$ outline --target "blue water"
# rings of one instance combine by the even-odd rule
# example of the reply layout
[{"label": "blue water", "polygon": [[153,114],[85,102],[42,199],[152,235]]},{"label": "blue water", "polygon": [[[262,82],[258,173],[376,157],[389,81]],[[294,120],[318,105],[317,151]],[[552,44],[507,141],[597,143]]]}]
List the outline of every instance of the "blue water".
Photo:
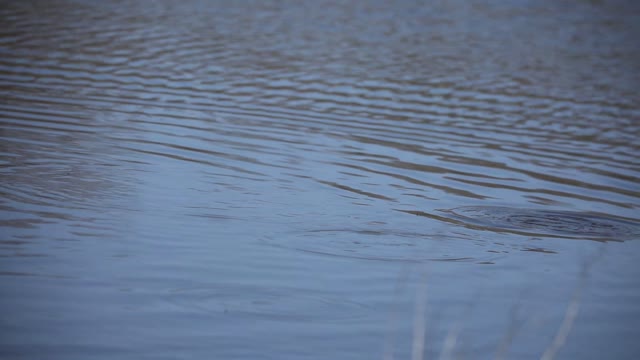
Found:
[{"label": "blue water", "polygon": [[186,0],[179,2],[92,1],[10,2],[0,9],[3,26],[0,30],[0,357],[10,359],[461,359],[637,359],[640,355],[640,269],[637,264],[640,228],[640,102],[636,91],[640,78],[638,46],[640,6],[620,1],[565,3],[552,2],[426,3],[235,2]]}]

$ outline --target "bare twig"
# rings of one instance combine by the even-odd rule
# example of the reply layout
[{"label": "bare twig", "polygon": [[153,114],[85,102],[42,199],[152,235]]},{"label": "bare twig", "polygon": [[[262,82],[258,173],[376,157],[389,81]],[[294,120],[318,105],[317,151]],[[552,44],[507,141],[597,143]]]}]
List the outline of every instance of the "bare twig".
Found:
[{"label": "bare twig", "polygon": [[504,337],[496,353],[495,360],[501,360],[505,359],[510,345],[511,345],[517,333],[522,325],[522,322],[518,321],[518,317],[517,315],[520,305],[519,301],[512,306],[510,313],[510,321],[507,332]]},{"label": "bare twig", "polygon": [[396,304],[395,309],[392,310],[389,316],[389,331],[385,339],[383,360],[394,360],[395,337],[397,330],[397,320],[399,311],[400,311],[398,307],[400,294],[404,292],[406,286],[409,273],[409,268],[406,266],[400,274],[394,290],[394,303]]},{"label": "bare twig", "polygon": [[564,318],[558,331],[552,342],[542,355],[541,360],[552,360],[560,349],[565,343],[579,312],[581,297],[589,276],[589,271],[596,261],[604,252],[604,245],[598,253],[588,260],[583,264],[579,279],[579,282],[575,289],[571,299],[567,307]]},{"label": "bare twig", "polygon": [[456,325],[451,328],[447,336],[443,345],[443,348],[441,352],[440,360],[446,360],[451,359],[457,342],[458,337],[462,329],[462,320],[456,321]]},{"label": "bare twig", "polygon": [[416,296],[414,316],[413,341],[412,348],[412,360],[422,360],[424,352],[426,325],[427,294],[426,270],[424,271],[416,291]]}]

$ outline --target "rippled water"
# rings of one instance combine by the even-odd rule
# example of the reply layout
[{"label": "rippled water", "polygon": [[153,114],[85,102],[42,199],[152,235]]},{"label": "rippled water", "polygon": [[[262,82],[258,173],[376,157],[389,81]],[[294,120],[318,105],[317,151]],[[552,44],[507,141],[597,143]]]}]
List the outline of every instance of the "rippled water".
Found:
[{"label": "rippled water", "polygon": [[410,359],[414,351],[428,358],[591,359],[637,359],[640,355],[640,270],[636,262],[640,253],[640,98],[637,91],[640,80],[640,7],[632,1],[396,2],[239,2],[187,0],[163,1],[68,1],[4,2],[0,10],[0,162],[2,231],[0,241],[0,356],[13,359],[176,359]]}]

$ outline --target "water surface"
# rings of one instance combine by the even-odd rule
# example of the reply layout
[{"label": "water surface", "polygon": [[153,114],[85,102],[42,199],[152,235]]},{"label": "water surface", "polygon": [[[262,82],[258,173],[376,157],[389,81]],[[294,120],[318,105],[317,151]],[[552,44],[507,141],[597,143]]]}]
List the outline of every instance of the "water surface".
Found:
[{"label": "water surface", "polygon": [[[90,1],[5,2],[1,9],[0,52],[0,224],[0,355],[14,359],[373,359],[410,359],[413,350],[427,358],[512,359],[634,359],[640,357],[640,269],[636,263],[640,252],[640,99],[636,93],[640,82],[640,6],[627,1],[449,2],[236,2],[186,0],[178,2]],[[556,334],[568,328],[566,340]]]}]

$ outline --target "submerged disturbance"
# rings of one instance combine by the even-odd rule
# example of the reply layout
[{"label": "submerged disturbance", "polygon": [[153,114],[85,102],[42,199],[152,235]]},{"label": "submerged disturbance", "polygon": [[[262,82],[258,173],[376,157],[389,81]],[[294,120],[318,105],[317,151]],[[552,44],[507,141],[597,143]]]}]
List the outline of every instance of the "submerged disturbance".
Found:
[{"label": "submerged disturbance", "polygon": [[513,232],[539,236],[548,236],[617,241],[632,240],[640,237],[640,223],[612,216],[585,212],[559,211],[514,208],[493,206],[467,206],[451,209],[445,211],[456,219],[461,220],[463,224],[488,230]]}]

